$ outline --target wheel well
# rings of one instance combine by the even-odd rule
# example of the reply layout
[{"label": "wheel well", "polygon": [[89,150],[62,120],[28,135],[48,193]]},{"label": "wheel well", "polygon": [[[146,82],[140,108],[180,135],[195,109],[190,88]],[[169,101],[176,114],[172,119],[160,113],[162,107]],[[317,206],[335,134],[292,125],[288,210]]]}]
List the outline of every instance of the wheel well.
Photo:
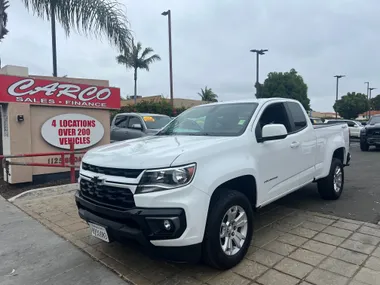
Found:
[{"label": "wheel well", "polygon": [[333,154],[333,158],[335,158],[340,159],[343,164],[344,160],[344,148],[342,147],[337,149],[336,149]]},{"label": "wheel well", "polygon": [[227,181],[222,184],[218,186],[212,195],[211,200],[211,204],[214,204],[213,203],[218,196],[222,194],[224,188],[225,189],[229,189],[238,191],[242,193],[246,196],[253,206],[253,210],[254,209],[256,208],[257,194],[256,182],[255,178],[251,175],[245,175],[243,176],[237,177],[228,181]]}]

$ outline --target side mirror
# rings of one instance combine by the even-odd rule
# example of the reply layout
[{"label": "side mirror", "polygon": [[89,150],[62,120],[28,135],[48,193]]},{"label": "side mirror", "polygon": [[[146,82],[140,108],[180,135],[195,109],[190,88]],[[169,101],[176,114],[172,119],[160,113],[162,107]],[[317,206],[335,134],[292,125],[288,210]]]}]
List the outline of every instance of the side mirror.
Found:
[{"label": "side mirror", "polygon": [[133,129],[142,130],[142,128],[141,124],[132,124],[131,128]]},{"label": "side mirror", "polygon": [[274,140],[278,140],[286,138],[288,133],[284,125],[282,124],[267,124],[269,125],[265,125],[262,130],[262,138],[258,141],[261,142],[270,141]]}]

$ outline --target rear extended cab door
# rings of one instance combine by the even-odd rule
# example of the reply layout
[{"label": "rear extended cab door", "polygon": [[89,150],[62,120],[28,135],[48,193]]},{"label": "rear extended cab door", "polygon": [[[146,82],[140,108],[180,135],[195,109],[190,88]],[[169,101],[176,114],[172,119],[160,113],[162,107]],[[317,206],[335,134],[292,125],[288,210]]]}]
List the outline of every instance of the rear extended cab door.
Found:
[{"label": "rear extended cab door", "polygon": [[291,126],[291,132],[287,135],[292,138],[291,146],[293,149],[294,156],[292,160],[291,167],[295,168],[298,178],[300,187],[314,181],[316,158],[316,146],[317,140],[314,128],[310,121],[304,108],[298,101],[289,101],[285,103]]}]

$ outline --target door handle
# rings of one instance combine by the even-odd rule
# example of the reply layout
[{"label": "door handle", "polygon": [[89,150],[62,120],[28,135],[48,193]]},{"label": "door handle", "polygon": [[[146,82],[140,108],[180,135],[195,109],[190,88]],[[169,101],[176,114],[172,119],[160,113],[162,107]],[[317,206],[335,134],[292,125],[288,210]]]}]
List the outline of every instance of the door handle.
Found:
[{"label": "door handle", "polygon": [[348,126],[344,125],[340,127],[343,129],[348,128],[346,127]]},{"label": "door handle", "polygon": [[298,142],[292,142],[290,146],[292,148],[296,148],[301,144]]}]

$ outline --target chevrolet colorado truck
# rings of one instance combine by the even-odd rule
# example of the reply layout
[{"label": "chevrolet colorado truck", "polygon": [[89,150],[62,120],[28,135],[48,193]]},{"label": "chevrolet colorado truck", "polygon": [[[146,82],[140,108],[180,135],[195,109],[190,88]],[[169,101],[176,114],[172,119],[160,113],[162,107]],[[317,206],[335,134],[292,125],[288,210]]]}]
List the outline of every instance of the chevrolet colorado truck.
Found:
[{"label": "chevrolet colorado truck", "polygon": [[368,151],[370,147],[371,146],[375,146],[378,150],[380,147],[380,115],[373,115],[369,120],[365,126],[361,129],[360,134],[360,145],[361,151]]},{"label": "chevrolet colorado truck", "polygon": [[344,168],[350,162],[348,125],[344,124],[313,126],[305,110],[298,101],[281,98],[264,99],[214,103],[193,107],[181,114],[153,136],[139,138],[98,147],[87,152],[83,158],[80,169],[79,188],[75,196],[80,217],[90,225],[92,235],[107,242],[114,240],[123,241],[134,239],[155,255],[173,261],[198,262],[201,258],[212,267],[226,269],[233,267],[243,259],[250,245],[253,233],[253,211],[270,203],[313,182],[317,183],[321,198],[334,200],[340,198],[344,184]]}]

